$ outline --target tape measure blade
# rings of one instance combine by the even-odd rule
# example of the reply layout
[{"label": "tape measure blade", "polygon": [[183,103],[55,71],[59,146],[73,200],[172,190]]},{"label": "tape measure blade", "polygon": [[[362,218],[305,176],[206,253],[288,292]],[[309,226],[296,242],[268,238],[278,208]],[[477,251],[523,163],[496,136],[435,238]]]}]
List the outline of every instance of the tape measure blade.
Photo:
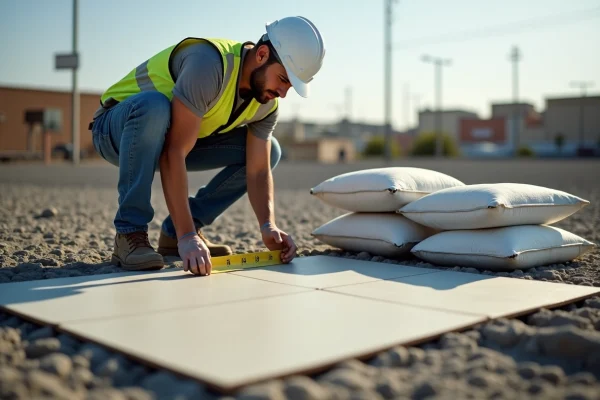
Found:
[{"label": "tape measure blade", "polygon": [[273,251],[259,252],[254,253],[234,254],[226,256],[211,257],[212,266],[212,270],[216,272],[222,272],[267,266],[272,265],[277,265],[282,263],[281,258],[281,250],[277,250]]}]

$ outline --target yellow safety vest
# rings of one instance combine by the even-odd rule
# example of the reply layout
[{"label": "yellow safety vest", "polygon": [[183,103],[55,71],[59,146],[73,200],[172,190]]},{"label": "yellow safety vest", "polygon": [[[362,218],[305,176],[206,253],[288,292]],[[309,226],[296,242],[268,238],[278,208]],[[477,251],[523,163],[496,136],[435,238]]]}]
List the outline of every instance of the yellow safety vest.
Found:
[{"label": "yellow safety vest", "polygon": [[144,91],[158,91],[172,100],[175,83],[170,68],[170,62],[175,49],[203,41],[211,44],[222,54],[223,82],[216,103],[207,112],[203,118],[198,136],[200,138],[208,136],[214,133],[224,133],[245,124],[255,117],[264,118],[276,109],[278,105],[277,98],[264,105],[254,100],[244,102],[234,114],[233,109],[238,90],[238,76],[241,71],[241,57],[242,47],[247,44],[225,39],[186,38],[179,43],[163,50],[135,68],[122,79],[110,87],[101,97],[101,104],[111,103],[115,100],[120,102],[131,96]]}]

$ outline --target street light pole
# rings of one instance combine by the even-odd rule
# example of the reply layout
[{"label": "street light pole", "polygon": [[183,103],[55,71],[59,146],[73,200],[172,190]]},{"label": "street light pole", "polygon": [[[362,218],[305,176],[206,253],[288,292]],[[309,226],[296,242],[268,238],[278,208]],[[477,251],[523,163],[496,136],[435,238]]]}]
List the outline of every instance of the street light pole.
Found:
[{"label": "street light pole", "polygon": [[399,2],[397,0],[384,0],[384,83],[384,133],[385,137],[384,156],[385,159],[388,164],[392,156],[392,145],[391,140],[392,132],[391,111],[392,89],[392,30],[391,32],[393,18],[392,14],[393,8],[393,3]]},{"label": "street light pole", "polygon": [[593,82],[576,81],[570,83],[571,87],[579,88],[581,91],[581,95],[579,101],[580,105],[579,109],[579,147],[582,148],[584,147],[584,99],[586,95],[586,89],[593,86]]},{"label": "street light pole", "polygon": [[391,44],[392,2],[393,0],[385,0],[384,13],[384,133],[385,137],[384,156],[386,162],[391,161],[391,59],[392,55]]},{"label": "street light pole", "polygon": [[436,157],[443,157],[442,124],[442,67],[450,65],[451,61],[450,59],[445,59],[428,55],[422,55],[422,61],[426,63],[432,63],[434,66],[434,76],[436,99],[436,112],[435,121],[436,129],[435,127],[436,135]]},{"label": "street light pole", "polygon": [[[80,120],[80,101],[77,80],[77,73],[78,65],[72,69],[72,138],[73,148],[72,161],[76,166],[80,161]],[[73,26],[72,41],[73,53],[77,58],[78,37],[78,0],[73,0]]]},{"label": "street light pole", "polygon": [[521,54],[519,49],[517,46],[513,46],[510,56],[510,59],[513,64],[513,105],[512,109],[513,125],[513,155],[516,156],[517,155],[520,139],[520,135],[521,111],[518,105],[518,63],[521,59]]}]

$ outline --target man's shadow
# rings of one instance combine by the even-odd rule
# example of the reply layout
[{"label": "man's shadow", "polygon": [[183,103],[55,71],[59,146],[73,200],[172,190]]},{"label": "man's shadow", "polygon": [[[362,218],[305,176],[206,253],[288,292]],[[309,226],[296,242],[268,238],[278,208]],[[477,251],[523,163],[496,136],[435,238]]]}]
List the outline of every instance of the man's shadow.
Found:
[{"label": "man's shadow", "polygon": [[[42,279],[21,281],[4,283],[0,284],[0,306],[5,306],[35,302],[39,302],[47,300],[78,295],[89,289],[99,288],[107,286],[131,284],[137,283],[154,281],[173,282],[183,279],[188,279],[194,276],[184,274],[173,276],[160,276],[177,270],[173,268],[169,268],[158,271],[153,271],[153,275],[146,278],[131,280],[118,280],[120,279],[135,276],[141,277],[148,273],[140,272],[131,272],[127,271],[70,277],[63,277]],[[100,263],[99,266],[106,266],[106,263]],[[17,267],[5,267],[4,269],[15,268]]]}]

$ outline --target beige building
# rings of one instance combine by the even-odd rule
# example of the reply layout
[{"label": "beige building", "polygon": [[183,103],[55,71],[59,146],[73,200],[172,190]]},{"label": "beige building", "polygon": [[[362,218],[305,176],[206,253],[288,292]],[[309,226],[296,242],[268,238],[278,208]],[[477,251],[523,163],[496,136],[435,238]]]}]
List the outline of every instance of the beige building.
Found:
[{"label": "beige building", "polygon": [[292,161],[315,161],[323,163],[338,163],[351,162],[356,160],[356,150],[352,140],[345,138],[323,138],[321,139],[314,139],[299,141],[285,141],[282,145],[285,159]]},{"label": "beige building", "polygon": [[[460,138],[461,124],[461,119],[480,119],[476,113],[464,110],[442,110],[441,115],[441,129],[444,134],[448,134],[454,141],[458,142]],[[437,112],[434,110],[426,110],[418,112],[418,134],[437,131],[436,122],[436,118]]]},{"label": "beige building", "polygon": [[493,119],[504,119],[506,132],[506,140],[504,144],[511,147],[515,144],[516,148],[522,146],[527,146],[540,141],[545,140],[545,133],[542,115],[536,111],[534,105],[527,103],[495,103],[491,105]]}]

